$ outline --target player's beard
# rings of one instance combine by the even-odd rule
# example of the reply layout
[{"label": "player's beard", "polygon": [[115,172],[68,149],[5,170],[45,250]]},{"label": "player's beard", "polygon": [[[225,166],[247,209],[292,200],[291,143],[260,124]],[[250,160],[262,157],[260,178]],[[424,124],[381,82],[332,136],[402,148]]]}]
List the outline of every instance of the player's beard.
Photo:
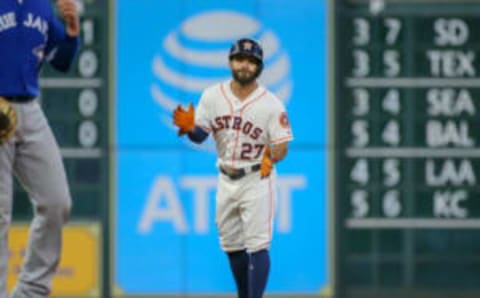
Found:
[{"label": "player's beard", "polygon": [[236,81],[241,85],[247,85],[255,81],[259,75],[260,73],[257,67],[257,71],[253,72],[252,72],[242,69],[236,71],[232,69],[232,75],[235,81]]}]

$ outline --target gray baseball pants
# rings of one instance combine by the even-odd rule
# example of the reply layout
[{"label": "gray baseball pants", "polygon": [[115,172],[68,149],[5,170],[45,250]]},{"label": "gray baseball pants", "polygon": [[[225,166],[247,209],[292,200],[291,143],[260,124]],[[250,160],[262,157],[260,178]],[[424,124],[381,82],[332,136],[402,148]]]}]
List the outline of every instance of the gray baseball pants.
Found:
[{"label": "gray baseball pants", "polygon": [[8,267],[8,230],[11,222],[13,183],[13,173],[28,193],[34,210],[34,217],[30,225],[28,245],[22,268],[15,289],[11,292],[11,297],[20,298],[43,298],[49,295],[51,288],[51,282],[60,259],[62,240],[62,227],[68,219],[71,206],[71,200],[65,172],[59,148],[51,129],[43,112],[37,101],[26,103],[14,103],[18,119],[18,127],[14,137],[4,144],[0,145],[0,297],[7,297],[6,283]]}]

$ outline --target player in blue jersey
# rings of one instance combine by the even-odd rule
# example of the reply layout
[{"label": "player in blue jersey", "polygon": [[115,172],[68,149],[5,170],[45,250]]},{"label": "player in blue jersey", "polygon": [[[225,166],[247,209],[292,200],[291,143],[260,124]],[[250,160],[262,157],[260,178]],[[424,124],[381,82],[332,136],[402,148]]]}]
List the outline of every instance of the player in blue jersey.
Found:
[{"label": "player in blue jersey", "polygon": [[41,108],[36,99],[39,95],[39,72],[45,61],[58,70],[67,71],[72,63],[79,46],[79,19],[75,0],[57,0],[56,4],[60,17],[57,17],[49,0],[0,0],[0,97],[7,100],[14,108],[18,119],[15,134],[0,146],[0,297],[6,297],[7,293],[6,285],[8,256],[7,233],[11,221],[12,199],[12,183],[14,174],[28,193],[33,206],[34,216],[30,229],[28,245],[17,283],[11,294],[11,298],[34,298],[47,297],[51,290],[51,281],[61,257],[62,228],[68,219],[71,207],[71,198],[60,150],[51,129]]}]

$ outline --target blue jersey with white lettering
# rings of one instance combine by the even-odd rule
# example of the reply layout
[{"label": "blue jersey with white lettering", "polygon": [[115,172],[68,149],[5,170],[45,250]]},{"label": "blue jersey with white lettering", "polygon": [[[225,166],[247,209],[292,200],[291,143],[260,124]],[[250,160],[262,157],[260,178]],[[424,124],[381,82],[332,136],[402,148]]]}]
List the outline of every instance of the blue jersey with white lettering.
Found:
[{"label": "blue jersey with white lettering", "polygon": [[54,13],[51,3],[47,0],[0,0],[0,96],[27,96],[36,97],[39,93],[39,72],[43,63],[47,61],[56,69],[62,71],[68,70],[78,49],[78,37],[69,37],[66,33],[64,25],[60,22]]}]

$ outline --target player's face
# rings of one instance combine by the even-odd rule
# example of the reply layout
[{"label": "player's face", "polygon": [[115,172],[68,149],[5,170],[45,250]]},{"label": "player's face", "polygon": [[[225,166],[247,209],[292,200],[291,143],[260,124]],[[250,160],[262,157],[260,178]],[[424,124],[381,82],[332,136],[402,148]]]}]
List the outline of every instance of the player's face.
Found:
[{"label": "player's face", "polygon": [[258,69],[259,66],[257,62],[253,57],[239,55],[234,57],[230,61],[230,66],[234,80],[238,82],[243,85],[249,84],[255,80],[259,76]]}]

